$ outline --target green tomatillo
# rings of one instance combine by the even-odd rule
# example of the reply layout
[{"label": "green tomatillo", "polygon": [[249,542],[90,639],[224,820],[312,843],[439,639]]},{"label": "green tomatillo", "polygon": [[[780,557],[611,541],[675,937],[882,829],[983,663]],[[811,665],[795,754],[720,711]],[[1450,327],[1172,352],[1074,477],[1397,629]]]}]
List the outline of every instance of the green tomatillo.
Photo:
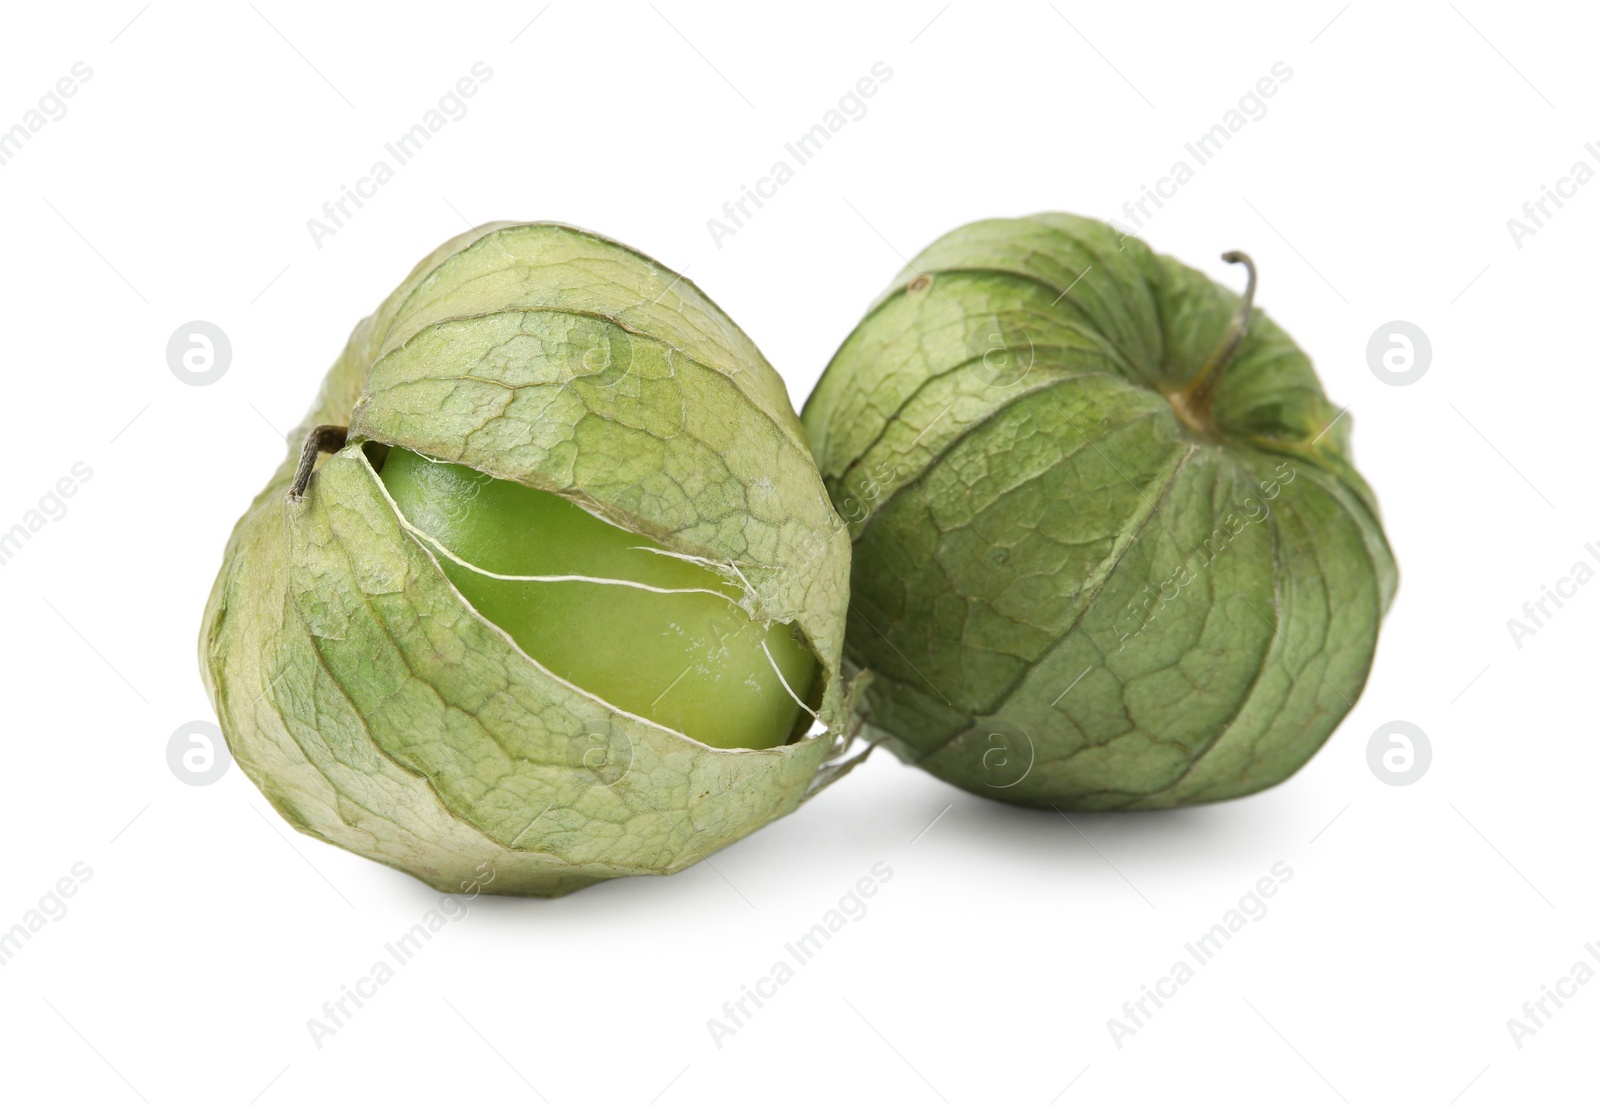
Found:
[{"label": "green tomatillo", "polygon": [[692,284],[646,257],[602,237],[556,224],[489,224],[452,240],[430,255],[352,336],[277,473],[235,528],[203,618],[201,668],[232,754],[277,810],[299,830],[414,874],[441,890],[556,896],[614,876],[672,873],[787,813],[839,772],[849,716],[840,670],[850,546],[847,531],[834,513],[781,380],[747,337]]},{"label": "green tomatillo", "polygon": [[914,259],[841,346],[806,405],[803,420],[825,481],[855,542],[846,658],[875,675],[862,707],[868,726],[904,758],[971,792],[1019,804],[1074,809],[1160,808],[1245,795],[1282,781],[1309,760],[1360,695],[1398,578],[1372,492],[1350,462],[1349,420],[1326,399],[1307,355],[1252,303],[1257,274],[1245,255],[1224,255],[1249,270],[1244,297],[1105,224],[1070,215],[975,222],[946,235]]},{"label": "green tomatillo", "polygon": [[547,669],[613,705],[720,748],[770,748],[788,741],[803,713],[801,695],[811,691],[817,661],[793,624],[763,626],[739,608],[736,587],[722,575],[589,513],[557,495],[393,447],[379,473],[406,523],[439,555],[441,568],[471,605]]}]

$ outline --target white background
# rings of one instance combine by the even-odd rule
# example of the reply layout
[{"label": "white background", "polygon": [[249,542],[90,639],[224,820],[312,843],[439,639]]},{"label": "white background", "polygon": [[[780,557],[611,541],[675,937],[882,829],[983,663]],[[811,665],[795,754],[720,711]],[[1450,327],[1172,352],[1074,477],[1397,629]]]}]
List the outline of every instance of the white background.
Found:
[{"label": "white background", "polygon": [[[0,531],[19,521],[80,460],[94,475],[0,572],[6,707],[0,930],[18,922],[80,860],[94,875],[0,972],[0,1096],[11,1103],[311,1105],[498,1098],[517,1104],[1454,1104],[1573,1103],[1592,1082],[1600,981],[1585,987],[1519,1048],[1506,1024],[1598,942],[1595,666],[1600,583],[1587,585],[1519,649],[1506,624],[1581,559],[1597,569],[1595,284],[1600,181],[1585,186],[1519,247],[1505,225],[1599,141],[1591,14],[1538,4],[1051,4],[499,5],[178,4],[8,7],[0,31],[0,129],[17,122],[79,60],[94,76],[0,172],[5,460]],[[420,882],[290,831],[236,767],[209,788],[183,783],[166,764],[173,730],[212,717],[194,661],[200,612],[230,526],[270,473],[345,336],[429,249],[471,224],[500,218],[564,220],[607,233],[685,271],[754,336],[801,402],[832,352],[907,256],[966,220],[1055,209],[1114,219],[1279,60],[1293,79],[1141,232],[1154,245],[1239,286],[1219,252],[1247,248],[1261,267],[1259,302],[1309,350],[1335,403],[1350,406],[1358,461],[1380,497],[1402,577],[1366,695],[1307,769],[1268,794],[1195,810],[1066,819],[971,797],[882,755],[804,809],[674,878],[613,881],[554,902],[481,897],[319,1049],[306,1026],[437,901]],[[305,225],[480,59],[494,76],[439,136],[319,249]],[[705,224],[881,60],[894,78],[745,228],[716,247]],[[893,880],[737,1034],[715,1045],[706,1025],[880,860]],[[1138,1033],[1116,1044],[1106,1025],[1280,860],[1294,879]],[[213,321],[232,339],[232,364],[215,385],[185,384],[167,366],[168,336],[189,320]],[[1391,719],[1413,722],[1431,739],[1432,763],[1418,783],[1396,788],[1368,768],[1368,739]],[[1423,327],[1434,359],[1418,383],[1396,388],[1368,368],[1368,337],[1392,319]]]}]

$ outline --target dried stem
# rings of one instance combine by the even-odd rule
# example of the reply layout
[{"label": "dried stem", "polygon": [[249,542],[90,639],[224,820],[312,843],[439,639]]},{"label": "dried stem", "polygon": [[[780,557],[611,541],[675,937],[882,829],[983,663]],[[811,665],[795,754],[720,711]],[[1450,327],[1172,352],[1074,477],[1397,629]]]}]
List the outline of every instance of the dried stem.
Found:
[{"label": "dried stem", "polygon": [[319,454],[336,452],[345,446],[348,433],[348,427],[333,425],[319,425],[309,433],[303,445],[297,468],[287,495],[292,502],[302,500]]},{"label": "dried stem", "polygon": [[1247,284],[1236,310],[1223,334],[1202,368],[1184,388],[1169,398],[1185,421],[1198,430],[1212,430],[1211,415],[1215,392],[1225,370],[1232,360],[1249,330],[1257,281],[1257,272],[1252,259],[1242,251],[1230,251],[1221,255],[1224,261],[1245,265],[1248,274]]}]

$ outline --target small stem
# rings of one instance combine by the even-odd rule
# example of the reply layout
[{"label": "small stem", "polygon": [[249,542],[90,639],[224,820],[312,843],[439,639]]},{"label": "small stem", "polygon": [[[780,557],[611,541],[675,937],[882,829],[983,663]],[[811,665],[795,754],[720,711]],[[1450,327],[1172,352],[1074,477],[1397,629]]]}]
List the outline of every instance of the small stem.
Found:
[{"label": "small stem", "polygon": [[319,425],[309,433],[303,445],[297,468],[288,493],[290,501],[299,501],[303,497],[319,454],[336,452],[346,445],[348,427],[333,425]]},{"label": "small stem", "polygon": [[1249,329],[1257,280],[1257,272],[1252,259],[1242,251],[1228,251],[1221,256],[1224,261],[1245,265],[1248,274],[1247,284],[1237,308],[1224,333],[1202,368],[1180,394],[1186,409],[1209,425],[1213,395],[1223,373],[1235,355]]}]

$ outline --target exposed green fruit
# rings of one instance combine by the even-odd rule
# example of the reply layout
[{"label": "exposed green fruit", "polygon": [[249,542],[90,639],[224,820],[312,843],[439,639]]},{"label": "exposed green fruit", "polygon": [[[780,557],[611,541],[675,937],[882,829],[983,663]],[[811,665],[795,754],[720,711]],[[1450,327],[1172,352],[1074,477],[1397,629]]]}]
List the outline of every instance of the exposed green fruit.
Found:
[{"label": "exposed green fruit", "polygon": [[1209,278],[1094,220],[1051,214],[970,224],[941,239],[914,260],[838,351],[805,408],[804,422],[825,481],[855,540],[847,658],[876,674],[863,705],[867,721],[900,755],[965,790],[1018,804],[1083,809],[1159,808],[1248,794],[1282,781],[1308,761],[1361,694],[1397,576],[1371,491],[1349,462],[1349,419],[1326,400],[1308,358],[1270,319]]},{"label": "exposed green fruit", "polygon": [[[846,717],[839,670],[848,577],[849,538],[830,506],[781,381],[747,337],[689,282],[647,258],[595,235],[552,224],[490,224],[439,248],[353,334],[278,472],[236,527],[204,617],[201,668],[234,757],[282,815],[302,831],[409,872],[441,889],[556,896],[611,876],[672,873],[788,812],[832,772],[824,760],[840,748]],[[712,627],[685,628],[684,664],[724,662],[721,673],[684,675],[701,683],[692,702],[652,687],[673,651],[648,641],[647,595],[729,628],[723,656],[702,640]],[[400,477],[409,460],[473,485],[495,505],[485,509]],[[440,544],[465,562],[510,575],[607,577],[617,584],[524,582],[499,590],[450,559]],[[770,665],[756,676],[749,662],[764,640],[806,711],[797,706]],[[530,617],[518,602],[538,590],[581,590]],[[634,585],[691,581],[716,593],[654,594]],[[307,435],[304,496],[289,495]],[[502,562],[495,544],[519,542],[524,524],[533,538]],[[618,672],[619,645],[630,647],[639,672]],[[718,680],[740,684],[721,716]],[[560,527],[562,538],[542,545],[538,530]],[[338,451],[310,469],[316,446]],[[766,749],[718,749],[747,740]]]},{"label": "exposed green fruit", "polygon": [[[769,748],[791,739],[803,712],[796,697],[810,695],[817,661],[792,624],[764,627],[738,608],[738,590],[727,578],[593,515],[557,495],[393,447],[379,474],[404,517],[441,556],[439,565],[473,607],[548,670],[611,704],[719,748]],[[513,581],[504,576],[540,576],[550,580]]]}]

